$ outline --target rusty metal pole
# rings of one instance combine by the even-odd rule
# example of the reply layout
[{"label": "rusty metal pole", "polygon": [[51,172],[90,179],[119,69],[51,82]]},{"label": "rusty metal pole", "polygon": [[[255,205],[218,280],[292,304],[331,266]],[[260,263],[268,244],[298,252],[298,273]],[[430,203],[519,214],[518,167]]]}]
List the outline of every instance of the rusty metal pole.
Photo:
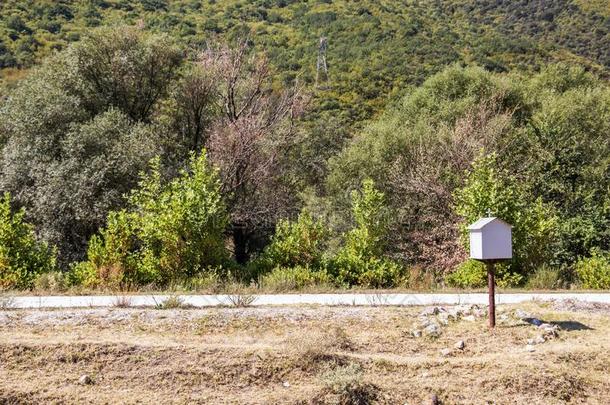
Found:
[{"label": "rusty metal pole", "polygon": [[495,289],[494,266],[494,261],[487,261],[486,263],[488,280],[488,284],[489,304],[488,310],[489,326],[491,328],[495,328]]}]

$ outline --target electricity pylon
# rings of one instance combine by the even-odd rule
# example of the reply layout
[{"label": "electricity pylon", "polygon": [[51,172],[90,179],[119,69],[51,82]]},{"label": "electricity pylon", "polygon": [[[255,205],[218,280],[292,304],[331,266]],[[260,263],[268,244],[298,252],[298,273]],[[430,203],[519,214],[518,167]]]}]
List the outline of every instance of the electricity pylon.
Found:
[{"label": "electricity pylon", "polygon": [[[326,58],[327,42],[327,37],[321,37],[319,43],[318,55],[317,59],[316,70],[316,88],[327,88],[328,80],[328,71]],[[324,83],[324,85],[321,84]]]}]

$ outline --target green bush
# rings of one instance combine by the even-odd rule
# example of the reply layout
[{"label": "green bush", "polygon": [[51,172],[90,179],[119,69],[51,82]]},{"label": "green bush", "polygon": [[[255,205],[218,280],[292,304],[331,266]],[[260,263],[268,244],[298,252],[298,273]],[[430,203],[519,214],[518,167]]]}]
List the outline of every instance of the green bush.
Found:
[{"label": "green bush", "polygon": [[513,251],[513,259],[510,264],[511,272],[526,275],[552,258],[554,244],[556,240],[558,219],[551,206],[544,204],[540,198],[531,198],[523,184],[505,170],[499,167],[496,153],[487,155],[482,155],[473,162],[472,170],[468,173],[464,187],[455,191],[456,211],[465,220],[462,225],[462,234],[465,248],[468,244],[467,231],[466,226],[489,213],[502,219],[512,225]]},{"label": "green bush", "polygon": [[154,160],[150,174],[143,177],[139,188],[132,193],[130,201],[133,207],[131,211],[111,212],[108,217],[107,227],[90,240],[86,261],[73,267],[71,279],[74,283],[94,286],[98,284],[108,287],[117,287],[127,284],[139,285],[153,283],[164,285],[171,281],[184,280],[227,263],[228,255],[224,243],[224,233],[228,219],[220,191],[220,184],[217,171],[209,166],[204,150],[199,156],[192,155],[188,170],[183,170],[177,178],[166,184],[161,181],[159,159]]},{"label": "green bush", "polygon": [[[445,277],[445,281],[449,286],[461,288],[480,288],[487,285],[487,273],[485,264],[479,261],[469,259],[460,264],[456,270]],[[523,281],[523,276],[510,270],[510,266],[506,264],[496,264],[494,268],[495,270],[495,281],[498,286],[504,288],[519,286]]]},{"label": "green bush", "polygon": [[306,267],[297,266],[292,268],[280,267],[275,268],[269,273],[262,276],[260,280],[260,287],[278,292],[285,291],[299,290],[308,287],[329,285],[332,284],[332,278],[323,270],[316,270]]},{"label": "green bush", "polygon": [[277,225],[275,234],[272,238],[271,242],[265,249],[262,255],[257,260],[261,267],[269,269],[276,267],[304,267],[319,268],[322,264],[322,259],[326,242],[328,238],[328,231],[322,222],[315,220],[308,211],[303,211],[295,222],[285,220],[281,220]]},{"label": "green bush", "polygon": [[575,269],[583,288],[598,289],[610,289],[610,253],[606,252],[602,252],[598,250],[593,250],[591,257],[580,259],[576,264]]},{"label": "green bush", "polygon": [[33,287],[34,281],[39,274],[55,270],[55,252],[48,245],[37,240],[32,226],[24,221],[24,209],[12,213],[9,194],[5,193],[0,200],[0,289],[16,288],[21,289],[28,289]]},{"label": "green bush", "polygon": [[356,227],[348,232],[345,236],[345,242],[343,246],[329,264],[329,270],[338,283],[345,285],[360,285],[368,287],[391,287],[397,285],[402,273],[402,267],[397,263],[384,257],[385,241],[387,234],[388,215],[386,210],[384,194],[376,189],[372,180],[364,180],[362,186],[362,191],[352,193],[352,206]]}]

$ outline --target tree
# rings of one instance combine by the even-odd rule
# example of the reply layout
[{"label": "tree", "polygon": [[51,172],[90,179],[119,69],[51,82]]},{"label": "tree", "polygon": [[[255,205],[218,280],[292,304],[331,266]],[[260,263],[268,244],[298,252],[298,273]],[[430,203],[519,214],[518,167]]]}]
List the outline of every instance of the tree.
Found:
[{"label": "tree", "polygon": [[0,110],[0,125],[2,129],[0,164],[0,190],[12,192],[17,205],[27,207],[27,218],[33,223],[43,239],[59,248],[61,265],[83,258],[87,241],[104,222],[108,212],[122,207],[125,203],[124,194],[137,184],[137,174],[155,154],[163,154],[165,145],[173,143],[161,125],[153,122],[153,115],[175,79],[182,55],[166,37],[147,34],[132,28],[95,30],[87,39],[50,59],[20,84]]},{"label": "tree", "polygon": [[257,232],[272,228],[279,218],[287,215],[296,204],[294,193],[284,181],[283,174],[284,157],[294,143],[295,123],[303,111],[304,99],[299,89],[275,90],[272,84],[272,74],[267,60],[264,56],[249,53],[246,43],[242,42],[235,50],[224,46],[209,49],[201,55],[199,62],[202,67],[216,82],[217,99],[220,115],[214,122],[207,143],[211,161],[219,168],[222,181],[222,192],[226,195],[230,212],[235,256],[238,263],[245,263],[254,247],[253,243]]}]

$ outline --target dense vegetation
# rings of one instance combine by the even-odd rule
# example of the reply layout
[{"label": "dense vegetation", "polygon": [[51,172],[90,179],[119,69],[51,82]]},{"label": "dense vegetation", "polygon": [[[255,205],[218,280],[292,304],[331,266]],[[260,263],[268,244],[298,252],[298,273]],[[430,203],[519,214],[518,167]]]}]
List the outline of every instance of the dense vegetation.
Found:
[{"label": "dense vegetation", "polygon": [[[6,225],[0,238],[0,286],[30,288],[42,271],[68,284],[112,288],[179,283],[193,286],[232,280],[279,288],[298,288],[316,284],[380,287],[444,284],[473,288],[484,284],[483,266],[467,260],[465,225],[490,212],[513,224],[515,258],[498,269],[500,284],[558,287],[578,282],[589,288],[605,288],[610,272],[610,89],[605,77],[609,66],[607,10],[593,3],[583,6],[566,2],[499,2],[386,3],[352,2],[170,2],[144,1],[42,2],[3,2],[3,70],[30,67],[27,76],[8,85],[0,105],[0,191],[5,193],[1,215]],[[313,87],[317,37],[329,36],[329,81]],[[17,43],[26,39],[39,43],[28,58],[18,55]],[[115,23],[119,16],[140,26],[88,27]],[[55,30],[44,28],[42,21],[59,23]]]}]

